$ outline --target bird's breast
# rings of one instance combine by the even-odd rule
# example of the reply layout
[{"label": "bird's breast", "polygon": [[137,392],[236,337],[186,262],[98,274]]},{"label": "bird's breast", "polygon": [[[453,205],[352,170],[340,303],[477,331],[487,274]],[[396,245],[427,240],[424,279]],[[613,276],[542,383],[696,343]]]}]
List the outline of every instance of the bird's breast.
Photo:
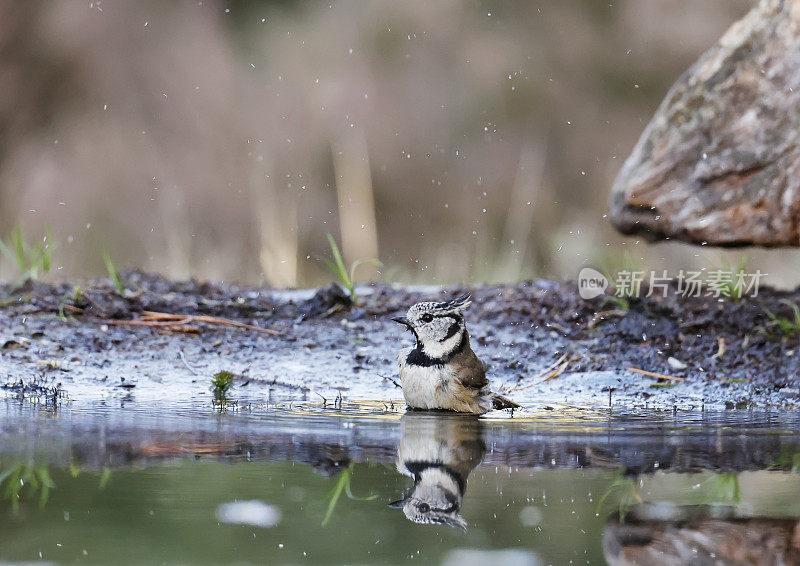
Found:
[{"label": "bird's breast", "polygon": [[441,408],[438,399],[440,390],[445,383],[442,367],[438,366],[427,367],[410,364],[404,364],[401,360],[400,376],[403,393],[407,404],[412,407],[420,409],[428,409]]}]

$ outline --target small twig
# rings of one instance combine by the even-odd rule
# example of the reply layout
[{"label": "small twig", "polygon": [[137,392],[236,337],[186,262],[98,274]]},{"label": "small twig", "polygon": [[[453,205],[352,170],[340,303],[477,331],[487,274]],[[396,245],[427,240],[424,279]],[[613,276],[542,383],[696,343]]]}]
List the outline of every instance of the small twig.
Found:
[{"label": "small twig", "polygon": [[178,323],[173,325],[160,327],[161,330],[165,332],[172,332],[190,334],[198,334],[201,330],[199,326]]},{"label": "small twig", "polygon": [[323,318],[327,318],[340,311],[344,308],[343,307],[342,303],[336,303],[327,310],[322,315]]},{"label": "small twig", "polygon": [[628,313],[626,311],[618,309],[613,309],[611,310],[607,310],[595,313],[591,320],[587,324],[587,328],[590,329],[594,328],[598,321],[607,317],[616,316],[624,316]]},{"label": "small twig", "polygon": [[549,373],[560,364],[565,360],[568,354],[565,353],[549,366],[544,369],[540,372],[538,377],[542,377]]},{"label": "small twig", "polygon": [[199,374],[188,362],[185,356],[183,350],[179,351],[179,355],[182,361],[187,368],[192,374],[197,376]]},{"label": "small twig", "polygon": [[549,322],[545,325],[550,328],[554,328],[564,334],[567,335],[570,333],[569,329],[555,322]]},{"label": "small twig", "polygon": [[577,357],[573,357],[566,360],[550,375],[544,379],[541,383],[551,380],[560,375],[569,364],[581,358]]},{"label": "small twig", "polygon": [[80,314],[84,313],[84,309],[67,304],[64,304],[63,307],[66,310]]},{"label": "small twig", "polygon": [[391,377],[387,376],[379,376],[389,381],[397,387],[402,389],[402,385],[397,382],[396,380]]},{"label": "small twig", "polygon": [[156,327],[175,326],[188,323],[190,320],[168,320],[160,321],[141,319],[137,319],[135,320],[114,320],[106,321],[105,324],[112,326],[141,326]]},{"label": "small twig", "polygon": [[263,328],[223,318],[206,315],[175,315],[150,311],[142,311],[144,316],[154,320],[165,320],[171,318],[176,320],[180,320],[182,324],[190,322],[204,322],[210,324],[225,325],[243,328],[273,335],[280,335],[278,331]]},{"label": "small twig", "polygon": [[105,309],[88,295],[87,293],[83,293],[82,296],[85,300],[91,304],[97,311],[99,315],[101,315],[106,314],[106,313]]},{"label": "small twig", "polygon": [[725,354],[726,350],[726,343],[724,337],[718,337],[717,341],[718,343],[718,352],[712,355],[712,359],[720,358]]},{"label": "small twig", "polygon": [[580,359],[580,356],[574,356],[567,358],[568,354],[565,353],[549,366],[539,373],[538,377],[546,377],[543,380],[530,383],[526,385],[522,386],[511,387],[506,390],[509,392],[518,392],[540,384],[555,378],[563,372],[569,364]]},{"label": "small twig", "polygon": [[648,371],[637,368],[627,368],[627,371],[629,371],[656,378],[674,381],[683,381],[684,378],[653,372]]}]

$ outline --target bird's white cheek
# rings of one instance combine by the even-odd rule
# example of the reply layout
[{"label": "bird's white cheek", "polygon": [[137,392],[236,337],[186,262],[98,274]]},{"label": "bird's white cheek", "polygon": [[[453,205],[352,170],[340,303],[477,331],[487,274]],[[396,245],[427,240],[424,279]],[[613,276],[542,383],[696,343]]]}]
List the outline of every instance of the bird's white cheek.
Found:
[{"label": "bird's white cheek", "polygon": [[430,357],[435,359],[439,359],[451,354],[458,346],[462,338],[462,334],[460,332],[443,342],[434,341],[423,343],[423,352]]}]

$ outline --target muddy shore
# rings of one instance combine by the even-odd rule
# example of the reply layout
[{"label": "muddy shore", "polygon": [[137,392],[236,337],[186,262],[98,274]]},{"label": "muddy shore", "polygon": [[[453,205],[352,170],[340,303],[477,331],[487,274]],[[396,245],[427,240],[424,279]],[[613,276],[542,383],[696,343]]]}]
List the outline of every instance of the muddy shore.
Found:
[{"label": "muddy shore", "polygon": [[[540,280],[515,284],[444,288],[393,286],[377,283],[359,287],[359,306],[351,306],[337,289],[285,291],[233,286],[208,282],[175,282],[150,273],[124,273],[125,292],[120,295],[109,280],[74,283],[0,285],[0,389],[6,395],[38,396],[62,402],[113,399],[147,402],[177,400],[210,403],[210,376],[223,369],[235,374],[231,397],[241,403],[294,403],[335,404],[340,397],[346,401],[375,401],[392,410],[402,406],[402,394],[395,384],[397,350],[411,343],[411,336],[389,319],[419,300],[441,299],[469,290],[475,299],[467,318],[475,352],[489,363],[491,384],[533,411],[556,406],[686,409],[800,408],[800,335],[774,325],[766,311],[793,320],[790,303],[800,303],[800,293],[761,288],[757,296],[736,301],[675,296],[631,300],[625,312],[600,299],[582,300],[574,284]],[[141,321],[144,312],[217,317],[278,332],[274,335],[251,329],[211,324],[202,318],[162,322],[155,326],[124,324],[128,321]],[[660,377],[632,372],[630,367],[666,376]]]}]

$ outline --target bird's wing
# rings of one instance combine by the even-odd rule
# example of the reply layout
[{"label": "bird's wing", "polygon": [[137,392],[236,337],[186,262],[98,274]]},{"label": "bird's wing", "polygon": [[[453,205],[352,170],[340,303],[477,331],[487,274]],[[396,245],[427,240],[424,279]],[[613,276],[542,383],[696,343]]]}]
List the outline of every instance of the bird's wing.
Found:
[{"label": "bird's wing", "polygon": [[488,383],[486,376],[487,365],[476,356],[470,349],[458,356],[452,361],[455,378],[465,387],[472,389],[483,389]]}]

